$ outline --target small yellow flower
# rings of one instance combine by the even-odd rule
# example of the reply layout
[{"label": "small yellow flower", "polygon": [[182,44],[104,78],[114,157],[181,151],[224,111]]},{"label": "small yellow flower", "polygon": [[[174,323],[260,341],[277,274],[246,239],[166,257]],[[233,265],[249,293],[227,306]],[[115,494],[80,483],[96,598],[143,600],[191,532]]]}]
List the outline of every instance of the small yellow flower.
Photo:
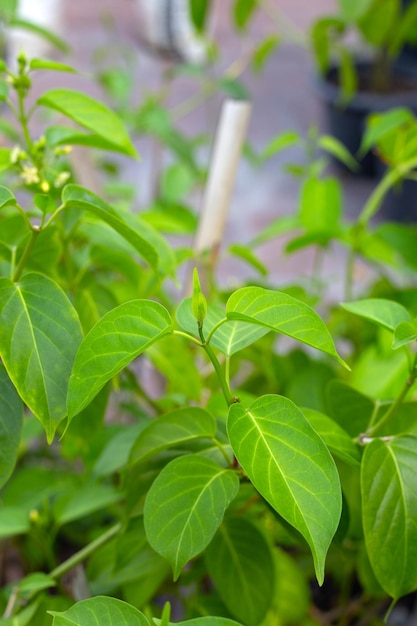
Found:
[{"label": "small yellow flower", "polygon": [[50,188],[50,184],[45,180],[43,180],[40,185],[41,190],[45,193],[49,192]]},{"label": "small yellow flower", "polygon": [[70,173],[68,172],[61,172],[56,178],[54,182],[54,186],[57,188],[58,188],[64,185],[70,177]]},{"label": "small yellow flower", "polygon": [[30,185],[31,184],[38,184],[40,181],[38,170],[36,167],[32,166],[27,166],[23,165],[22,167],[22,171],[20,175],[23,180],[24,180],[26,184]]}]

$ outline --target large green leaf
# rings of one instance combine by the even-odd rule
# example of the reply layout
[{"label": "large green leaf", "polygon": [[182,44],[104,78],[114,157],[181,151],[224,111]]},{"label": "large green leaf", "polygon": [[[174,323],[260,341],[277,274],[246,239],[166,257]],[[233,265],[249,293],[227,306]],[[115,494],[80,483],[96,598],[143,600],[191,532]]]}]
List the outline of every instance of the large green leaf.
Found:
[{"label": "large green leaf", "polygon": [[287,398],[275,395],[266,395],[259,398],[245,410],[239,403],[230,407],[227,425],[231,445],[239,462],[257,490],[283,518],[300,532],[309,544],[313,554],[317,578],[321,585],[324,578],[324,562],[328,548],[338,526],[341,512],[341,492],[338,474],[333,460],[327,448],[298,407]]},{"label": "large green leaf", "polygon": [[159,303],[148,300],[135,300],[121,305],[108,313],[96,323],[81,344],[76,356],[68,388],[68,414],[70,419],[88,405],[108,381],[157,340],[172,332],[172,325],[170,316],[167,310]]},{"label": "large green leaf", "polygon": [[337,423],[327,416],[313,409],[307,408],[302,408],[303,413],[319,436],[321,437],[328,448],[334,455],[349,464],[360,465],[361,455],[359,448],[352,440],[348,433]]},{"label": "large green leaf", "polygon": [[41,274],[28,274],[17,284],[6,278],[0,278],[0,354],[9,375],[22,399],[45,427],[49,442],[53,438],[57,425],[66,415],[66,398],[68,381],[76,352],[82,338],[81,328],[76,311],[61,288],[51,280]]},{"label": "large green leaf", "polygon": [[53,626],[150,626],[148,619],[136,608],[120,600],[113,598],[101,596],[80,601],[64,612],[48,611],[53,617]]},{"label": "large green leaf", "polygon": [[0,486],[1,488],[11,475],[17,459],[21,431],[23,420],[23,405],[6,371],[0,362]]},{"label": "large green leaf", "polygon": [[[228,320],[215,331],[210,340],[210,344],[215,347],[228,356],[230,356],[250,345],[270,331],[270,329],[249,323]],[[198,336],[198,329],[196,320],[192,313],[191,302],[191,298],[187,298],[181,302],[177,310],[176,315],[177,321],[183,329]],[[219,321],[225,320],[224,311],[218,306],[209,304],[203,326],[205,337]]]},{"label": "large green leaf", "polygon": [[202,438],[213,438],[216,433],[216,420],[209,412],[201,408],[190,406],[186,408],[181,408],[168,413],[156,419],[151,423],[140,433],[133,446],[130,456],[130,465],[145,461],[152,456],[154,456],[171,447]]},{"label": "large green leaf", "polygon": [[203,551],[213,538],[222,521],[225,510],[236,495],[239,487],[238,477],[233,471],[225,469],[208,459],[201,457],[188,455],[174,460],[164,468],[154,482],[146,498],[144,510],[145,528],[148,540],[153,549],[166,558],[173,568],[174,581],[178,578],[184,565],[191,559]]},{"label": "large green leaf", "polygon": [[284,293],[269,290],[258,287],[248,287],[237,290],[228,300],[226,310],[228,319],[250,322],[265,327],[293,338],[328,354],[336,358],[341,364],[345,365],[343,361],[338,355],[329,331],[321,318],[308,305],[297,299]]},{"label": "large green leaf", "polygon": [[208,571],[224,603],[233,616],[249,626],[256,626],[262,621],[272,602],[275,585],[274,578],[275,570],[274,561],[271,549],[263,534],[254,524],[244,517],[225,519],[205,553]]},{"label": "large green leaf", "polygon": [[120,118],[111,110],[102,103],[83,93],[67,89],[53,89],[43,94],[38,100],[38,104],[58,111],[67,117],[96,134],[103,138],[108,142],[112,144],[113,150],[117,151],[129,156],[137,157],[137,152],[131,141],[124,125]]},{"label": "large green leaf", "polygon": [[415,482],[417,467],[417,438],[409,436],[401,436],[387,441],[375,440],[367,446],[363,457],[361,479],[364,535],[369,558],[377,579],[385,591],[394,598],[398,598],[417,589],[417,504]]},{"label": "large green leaf", "polygon": [[96,195],[80,186],[71,184],[66,186],[63,191],[62,198],[64,204],[66,208],[75,208],[91,212],[110,226],[130,243],[137,251],[152,267],[156,268],[158,261],[158,255],[153,245],[141,236],[122,219],[113,208]]},{"label": "large green leaf", "polygon": [[402,322],[411,322],[412,318],[406,309],[397,302],[384,299],[367,299],[341,304],[342,308],[392,331]]}]

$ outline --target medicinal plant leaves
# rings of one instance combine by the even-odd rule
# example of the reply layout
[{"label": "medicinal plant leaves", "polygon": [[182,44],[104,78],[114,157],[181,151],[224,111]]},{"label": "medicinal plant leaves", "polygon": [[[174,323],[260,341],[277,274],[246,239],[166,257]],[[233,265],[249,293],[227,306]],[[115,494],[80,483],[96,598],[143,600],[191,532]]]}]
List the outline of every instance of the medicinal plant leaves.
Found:
[{"label": "medicinal plant leaves", "polygon": [[[269,329],[249,323],[229,320],[217,328],[210,340],[210,345],[216,348],[226,355],[230,356],[250,345],[269,332]],[[191,304],[191,299],[189,298],[181,302],[177,310],[176,315],[177,320],[181,327],[194,335],[198,335],[197,323],[192,313]],[[209,304],[203,326],[203,332],[206,337],[213,327],[225,317],[224,311],[218,306]]]},{"label": "medicinal plant leaves", "polygon": [[202,552],[212,540],[222,521],[225,510],[236,495],[239,488],[239,480],[235,472],[223,468],[207,458],[187,455],[175,459],[162,470],[149,491],[145,502],[144,513],[145,528],[148,540],[152,548],[167,559],[172,566],[174,579],[178,579],[182,569],[189,560]]},{"label": "medicinal plant leaves", "polygon": [[169,313],[163,306],[156,302],[148,300],[135,300],[121,305],[112,310],[99,320],[82,342],[76,356],[68,388],[68,414],[70,419],[88,405],[108,381],[157,340],[172,332],[172,325]]},{"label": "medicinal plant leaves", "polygon": [[19,448],[20,436],[23,419],[23,405],[3,365],[0,363],[0,488],[7,481],[11,474],[15,465]]},{"label": "medicinal plant leaves", "polygon": [[338,526],[342,503],[340,483],[335,464],[327,448],[298,407],[287,398],[276,395],[266,395],[259,398],[246,409],[238,404],[232,405],[229,410],[227,425],[230,442],[236,457],[256,489],[284,519],[302,534],[312,550],[317,578],[321,585],[324,578],[324,564],[327,551]]},{"label": "medicinal plant leaves", "polygon": [[120,600],[114,598],[102,596],[98,596],[90,599],[80,601],[64,612],[48,611],[53,617],[53,626],[96,626],[99,624],[101,626],[150,626],[148,619],[136,608]]},{"label": "medicinal plant leaves", "polygon": [[168,448],[202,438],[213,438],[216,433],[216,419],[207,411],[198,407],[189,406],[185,408],[181,408],[168,413],[156,419],[152,422],[140,433],[133,446],[130,456],[129,464],[134,465],[160,453]]},{"label": "medicinal plant leaves", "polygon": [[387,441],[377,439],[366,446],[362,463],[361,483],[364,535],[369,558],[377,580],[386,592],[396,599],[417,589],[417,503],[415,485],[415,480],[417,469],[417,438],[410,436],[400,436]]},{"label": "medicinal plant leaves", "polygon": [[205,555],[208,571],[224,603],[232,615],[249,626],[257,626],[263,619],[272,602],[275,585],[274,577],[275,571],[274,561],[271,549],[263,534],[253,523],[243,517],[225,519],[213,540],[207,549]]},{"label": "medicinal plant leaves", "polygon": [[248,287],[240,289],[231,295],[227,303],[226,311],[228,319],[248,322],[265,327],[288,336],[294,339],[326,353],[336,358],[341,364],[345,365],[343,361],[338,355],[329,331],[321,318],[315,313],[313,309],[301,301],[284,293],[268,290],[258,287]]},{"label": "medicinal plant leaves", "polygon": [[53,438],[57,425],[66,415],[66,398],[68,381],[76,352],[82,338],[81,328],[76,311],[61,288],[51,280],[40,274],[26,274],[20,282],[15,284],[7,278],[0,278],[0,355],[7,371],[20,396],[34,414],[43,423],[49,442]]},{"label": "medicinal plant leaves", "polygon": [[384,299],[367,299],[341,304],[342,308],[350,312],[368,320],[393,332],[397,326],[403,322],[411,322],[411,316],[405,308],[397,302]]},{"label": "medicinal plant leaves", "polygon": [[113,208],[96,195],[80,186],[76,185],[67,185],[64,189],[62,195],[62,200],[66,208],[75,208],[90,212],[109,225],[133,246],[142,258],[155,268],[158,264],[158,255],[153,245],[141,236],[122,219]]},{"label": "medicinal plant leaves", "polygon": [[100,102],[83,93],[67,89],[53,89],[43,94],[38,100],[37,103],[48,108],[56,110],[77,123],[103,138],[112,145],[113,150],[129,156],[138,157],[137,152],[131,141],[124,125],[120,118],[115,113]]}]

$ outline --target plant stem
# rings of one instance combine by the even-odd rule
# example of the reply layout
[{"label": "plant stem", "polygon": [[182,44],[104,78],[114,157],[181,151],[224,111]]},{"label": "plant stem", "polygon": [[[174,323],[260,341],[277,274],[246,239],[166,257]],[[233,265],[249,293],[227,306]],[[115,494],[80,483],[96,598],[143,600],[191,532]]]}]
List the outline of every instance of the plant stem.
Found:
[{"label": "plant stem", "polygon": [[188,340],[201,347],[202,345],[201,341],[189,333],[177,330],[174,330],[173,333],[174,335],[182,337],[187,339]]},{"label": "plant stem", "polygon": [[217,438],[213,437],[212,439],[213,443],[217,446],[220,451],[225,459],[228,466],[233,467],[233,459],[231,460],[228,456],[224,447],[220,441]]},{"label": "plant stem", "polygon": [[32,226],[32,231],[31,236],[28,242],[20,260],[14,275],[13,280],[16,283],[20,278],[31,251],[33,247],[39,233],[40,233],[40,229],[36,226]]},{"label": "plant stem", "polygon": [[50,577],[55,579],[59,578],[66,573],[82,562],[119,533],[123,525],[119,522],[113,526],[103,534],[59,565],[49,573]]},{"label": "plant stem", "polygon": [[21,89],[17,89],[18,103],[18,120],[21,125],[27,149],[31,154],[33,145],[28,126],[27,121],[27,117],[25,111],[24,103],[25,97]]},{"label": "plant stem", "polygon": [[219,362],[215,354],[210,345],[209,346],[207,343],[202,346],[206,352],[216,372],[219,382],[221,386],[224,397],[228,406],[230,406],[235,403],[235,399],[232,395],[224,374]]},{"label": "plant stem", "polygon": [[213,335],[219,327],[228,321],[228,319],[227,318],[223,318],[212,327],[208,334],[206,339],[206,343],[209,343]]},{"label": "plant stem", "polygon": [[366,433],[367,436],[371,437],[375,435],[391,418],[395,413],[404,400],[410,389],[414,383],[417,377],[417,355],[411,370],[410,375],[403,387],[398,397],[391,405],[378,422],[368,429]]}]

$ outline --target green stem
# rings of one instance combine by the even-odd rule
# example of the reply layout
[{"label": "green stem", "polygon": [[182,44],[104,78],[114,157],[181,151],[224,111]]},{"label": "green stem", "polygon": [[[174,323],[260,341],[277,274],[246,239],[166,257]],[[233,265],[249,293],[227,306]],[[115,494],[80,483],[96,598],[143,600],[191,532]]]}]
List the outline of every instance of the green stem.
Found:
[{"label": "green stem", "polygon": [[201,341],[189,333],[177,330],[174,330],[173,333],[174,335],[183,337],[197,345],[201,347],[202,345]]},{"label": "green stem", "polygon": [[29,152],[31,155],[33,144],[29,131],[27,122],[27,118],[24,105],[25,97],[20,88],[17,92],[18,96],[18,119],[21,125],[26,145]]},{"label": "green stem", "polygon": [[20,260],[14,275],[13,280],[16,283],[20,278],[24,268],[38,235],[40,233],[40,229],[32,225],[32,231],[31,236],[28,242]]},{"label": "green stem", "polygon": [[97,550],[109,541],[119,533],[122,527],[122,523],[117,523],[102,535],[93,541],[59,565],[49,573],[50,577],[55,579],[59,578],[66,573],[85,560]]},{"label": "green stem", "polygon": [[384,414],[378,422],[368,429],[366,435],[370,437],[374,436],[392,417],[400,406],[404,400],[410,389],[414,383],[417,377],[417,356],[416,356],[413,367],[410,373],[410,375],[403,387],[399,395],[390,407]]},{"label": "green stem", "polygon": [[210,345],[209,346],[207,343],[202,346],[206,352],[216,372],[219,382],[221,386],[224,397],[228,406],[230,406],[235,403],[235,400],[231,393],[230,389],[225,377],[224,373],[216,356]]},{"label": "green stem", "polygon": [[224,447],[214,436],[212,439],[213,443],[217,446],[220,451],[225,459],[228,466],[233,467],[233,459],[231,460],[228,456]]}]

